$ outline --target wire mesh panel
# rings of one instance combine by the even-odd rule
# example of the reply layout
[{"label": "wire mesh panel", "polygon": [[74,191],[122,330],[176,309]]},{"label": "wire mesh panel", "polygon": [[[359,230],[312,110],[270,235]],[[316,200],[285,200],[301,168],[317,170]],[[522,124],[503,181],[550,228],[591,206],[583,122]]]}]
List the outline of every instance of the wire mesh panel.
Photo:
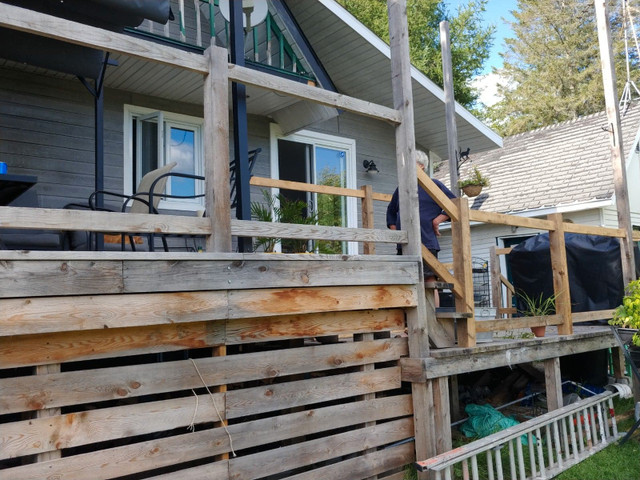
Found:
[{"label": "wire mesh panel", "polygon": [[486,307],[490,306],[490,289],[489,276],[488,261],[478,257],[472,257],[472,264],[473,285],[474,295],[474,305],[477,307]]}]

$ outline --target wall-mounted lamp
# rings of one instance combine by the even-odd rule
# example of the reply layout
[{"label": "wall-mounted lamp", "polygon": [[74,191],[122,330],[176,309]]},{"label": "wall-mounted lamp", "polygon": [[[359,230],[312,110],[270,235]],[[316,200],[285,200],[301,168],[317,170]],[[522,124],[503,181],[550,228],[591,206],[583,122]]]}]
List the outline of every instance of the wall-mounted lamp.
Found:
[{"label": "wall-mounted lamp", "polygon": [[374,161],[372,160],[364,160],[363,163],[364,168],[365,168],[367,173],[379,173],[379,171]]}]

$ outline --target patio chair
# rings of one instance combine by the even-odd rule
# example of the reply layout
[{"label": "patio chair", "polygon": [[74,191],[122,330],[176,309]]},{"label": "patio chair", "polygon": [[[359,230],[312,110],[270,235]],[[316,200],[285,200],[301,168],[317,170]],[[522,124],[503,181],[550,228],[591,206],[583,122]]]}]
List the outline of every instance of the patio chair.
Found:
[{"label": "patio chair", "polygon": [[[96,207],[96,197],[100,195],[125,199],[121,208],[121,212],[136,213],[158,213],[157,209],[162,195],[157,194],[151,199],[150,191],[153,186],[158,193],[165,190],[167,179],[166,175],[178,164],[173,162],[149,172],[143,176],[134,194],[128,195],[104,190],[92,192],[88,200],[88,204],[70,203],[63,208],[112,211],[114,210]],[[94,236],[86,232],[71,232],[69,243],[71,250],[89,250],[95,248]],[[126,250],[126,241],[128,237],[130,247],[134,252],[137,246],[142,247],[143,243],[140,236],[122,233],[120,237],[120,250]],[[108,244],[115,244],[113,235],[105,235]],[[163,239],[163,247],[168,251],[167,241]],[[148,235],[149,241],[153,239],[152,235]],[[153,249],[149,243],[149,249]]]}]

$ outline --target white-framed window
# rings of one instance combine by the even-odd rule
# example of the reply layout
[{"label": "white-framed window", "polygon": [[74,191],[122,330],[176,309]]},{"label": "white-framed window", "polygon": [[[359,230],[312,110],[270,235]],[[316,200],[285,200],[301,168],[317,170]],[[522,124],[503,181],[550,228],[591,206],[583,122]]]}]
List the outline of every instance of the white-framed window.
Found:
[{"label": "white-framed window", "polygon": [[[304,130],[288,135],[283,135],[277,124],[271,124],[271,133],[270,158],[272,178],[355,189],[357,185],[356,174],[356,143],[354,139]],[[291,192],[292,195],[298,195],[317,213],[319,225],[357,227],[357,204],[355,198],[305,192]],[[314,243],[314,249],[321,253],[341,253],[358,254],[357,242],[325,242],[319,241]]]},{"label": "white-framed window", "polygon": [[[128,195],[133,194],[142,177],[150,171],[175,161],[178,165],[171,171],[198,175],[203,175],[203,156],[202,133],[203,119],[164,111],[159,111],[131,105],[124,105],[124,193]],[[165,193],[172,195],[192,196],[204,194],[204,181],[175,177],[169,177]],[[161,200],[159,208],[195,211],[201,209],[204,202],[203,198],[179,199],[166,198]]]}]

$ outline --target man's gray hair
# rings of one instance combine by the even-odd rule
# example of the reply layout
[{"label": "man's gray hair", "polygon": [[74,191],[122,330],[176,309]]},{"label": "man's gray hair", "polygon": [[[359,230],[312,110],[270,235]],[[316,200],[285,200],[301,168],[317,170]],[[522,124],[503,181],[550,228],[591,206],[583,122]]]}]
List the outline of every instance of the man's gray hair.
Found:
[{"label": "man's gray hair", "polygon": [[425,166],[429,164],[429,158],[427,153],[421,150],[416,150],[415,155],[416,164],[417,163],[419,163]]}]

